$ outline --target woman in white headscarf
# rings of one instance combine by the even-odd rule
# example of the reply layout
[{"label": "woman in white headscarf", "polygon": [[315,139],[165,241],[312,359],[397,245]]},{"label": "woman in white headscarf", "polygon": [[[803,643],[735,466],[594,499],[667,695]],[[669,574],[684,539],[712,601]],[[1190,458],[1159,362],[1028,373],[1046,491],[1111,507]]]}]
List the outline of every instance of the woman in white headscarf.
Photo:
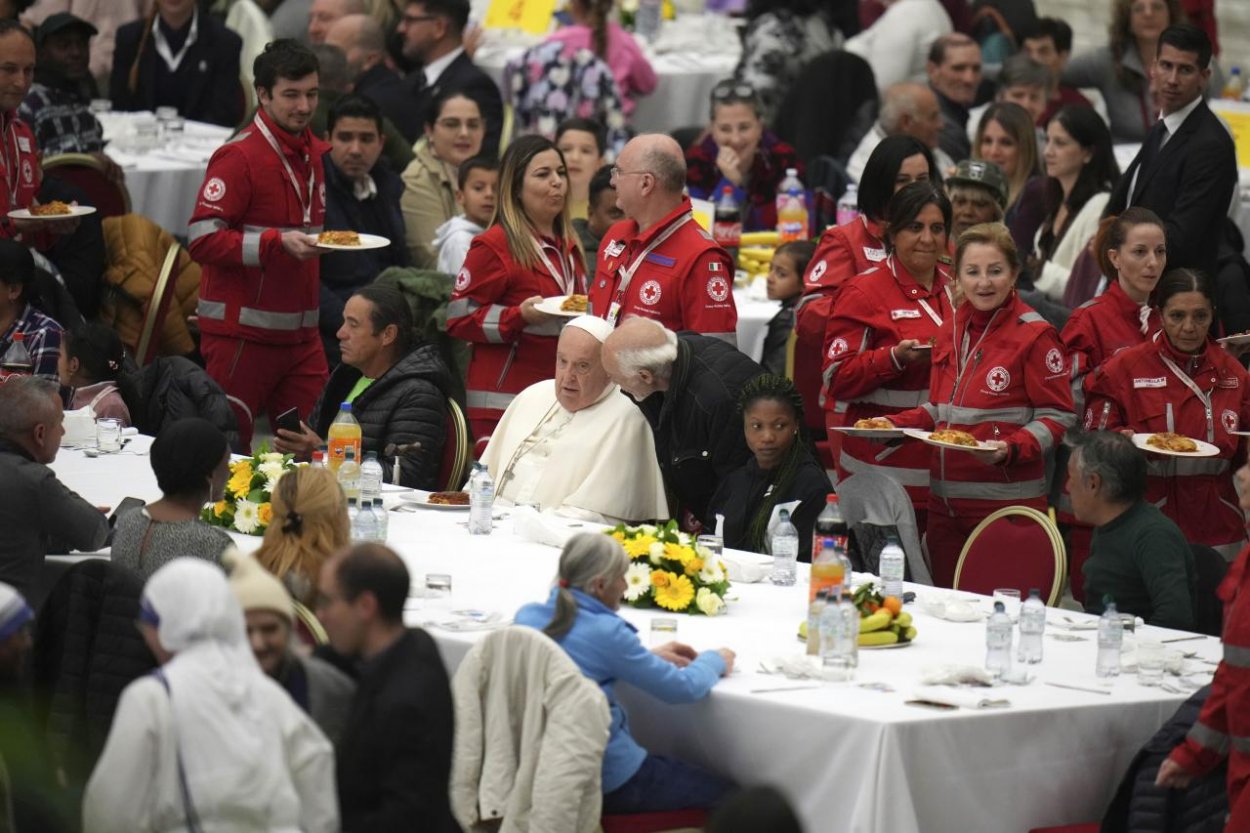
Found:
[{"label": "woman in white headscarf", "polygon": [[197,559],[179,558],[156,571],[148,581],[142,597],[139,627],[162,668],[131,683],[123,692],[106,745],[87,787],[84,805],[85,833],[256,831],[270,833],[338,831],[333,752],[328,740],[280,687],[261,672],[247,643],[243,614],[219,567]]}]

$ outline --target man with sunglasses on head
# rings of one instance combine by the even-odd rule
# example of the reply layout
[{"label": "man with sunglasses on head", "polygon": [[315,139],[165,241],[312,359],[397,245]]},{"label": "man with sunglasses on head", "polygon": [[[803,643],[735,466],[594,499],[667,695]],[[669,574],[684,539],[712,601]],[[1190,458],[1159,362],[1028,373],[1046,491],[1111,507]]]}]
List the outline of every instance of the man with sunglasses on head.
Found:
[{"label": "man with sunglasses on head", "polygon": [[683,194],[687,169],[679,144],[663,134],[643,134],[630,141],[622,151],[611,173],[618,205],[627,218],[611,226],[603,237],[594,278],[589,288],[591,312],[615,326],[628,317],[647,317],[674,331],[688,330],[720,338],[736,346],[737,313],[732,292],[734,261],[692,217],[690,200]]}]

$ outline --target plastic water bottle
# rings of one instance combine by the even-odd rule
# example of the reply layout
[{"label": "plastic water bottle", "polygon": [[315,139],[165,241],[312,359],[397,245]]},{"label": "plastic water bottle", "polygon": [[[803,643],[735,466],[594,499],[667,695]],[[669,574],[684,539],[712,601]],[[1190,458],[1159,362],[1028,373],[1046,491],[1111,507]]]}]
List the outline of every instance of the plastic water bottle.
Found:
[{"label": "plastic water bottle", "polygon": [[809,235],[808,211],[806,205],[804,187],[797,174],[797,169],[788,168],[784,179],[778,188],[776,200],[777,216],[777,228],[780,243],[799,241],[807,239]]},{"label": "plastic water bottle", "polygon": [[813,656],[821,656],[821,625],[823,612],[828,602],[828,593],[822,589],[809,604],[807,623],[807,631],[806,654]]},{"label": "plastic water bottle", "polygon": [[663,0],[639,0],[635,18],[635,34],[647,40],[653,42],[658,37],[661,26],[663,10]]},{"label": "plastic water bottle", "polygon": [[1017,658],[1019,662],[1026,664],[1039,664],[1043,658],[1043,642],[1046,620],[1045,606],[1040,597],[1040,591],[1034,588],[1029,591],[1029,598],[1022,604],[1019,619],[1020,637]]},{"label": "plastic water bottle", "polygon": [[821,612],[820,629],[822,666],[833,672],[832,677],[839,680],[851,680],[858,663],[858,644],[860,615],[849,592],[845,592],[840,596],[829,600]]},{"label": "plastic water bottle", "polygon": [[359,513],[358,499],[350,496],[347,500],[347,508],[349,523],[349,535],[354,538],[357,517]]},{"label": "plastic water bottle", "polygon": [[470,480],[470,512],[468,527],[470,534],[479,535],[490,535],[492,530],[492,514],[495,486],[493,479],[486,467],[478,463],[476,471]]},{"label": "plastic water bottle", "polygon": [[1117,677],[1120,673],[1121,652],[1123,637],[1123,627],[1115,603],[1108,595],[1104,600],[1105,608],[1098,625],[1098,647],[1096,665],[1096,676],[1103,678]]},{"label": "plastic water bottle", "polygon": [[788,510],[782,509],[779,513],[779,521],[772,534],[769,548],[774,560],[772,573],[770,579],[774,585],[790,586],[796,584],[796,565],[799,549],[799,533],[791,522]]},{"label": "plastic water bottle", "polygon": [[986,638],[987,651],[986,668],[994,679],[999,679],[1011,670],[1011,654],[1013,634],[1013,624],[1001,601],[995,601],[994,610],[987,621]]},{"label": "plastic water bottle", "polygon": [[905,558],[904,553],[897,539],[893,536],[888,536],[887,544],[880,554],[879,572],[882,585],[882,595],[887,596],[893,596],[901,600],[903,593],[903,583],[905,572]]},{"label": "plastic water bottle", "polygon": [[384,507],[382,498],[378,497],[373,500],[373,508],[376,521],[376,541],[383,542],[387,541],[389,530],[389,517]]},{"label": "plastic water bottle", "polygon": [[840,226],[848,224],[859,217],[857,185],[851,182],[836,204],[835,223]]},{"label": "plastic water bottle", "polygon": [[374,451],[370,451],[365,454],[364,462],[360,465],[359,484],[361,502],[370,502],[381,496],[383,477],[383,469]]},{"label": "plastic water bottle", "polygon": [[343,461],[339,466],[337,472],[337,480],[345,496],[350,500],[354,498],[360,499],[360,480],[361,468],[355,458],[355,449],[349,445],[344,451]]},{"label": "plastic water bottle", "polygon": [[351,537],[353,542],[360,543],[376,541],[377,535],[377,522],[373,507],[372,501],[367,501],[360,504],[356,517],[351,529]]}]

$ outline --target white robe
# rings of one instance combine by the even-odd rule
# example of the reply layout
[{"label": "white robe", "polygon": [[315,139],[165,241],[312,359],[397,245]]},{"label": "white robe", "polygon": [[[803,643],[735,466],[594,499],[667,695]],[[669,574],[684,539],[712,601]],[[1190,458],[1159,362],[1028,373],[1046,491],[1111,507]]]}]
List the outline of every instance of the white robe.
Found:
[{"label": "white robe", "polygon": [[497,496],[513,503],[538,503],[542,510],[610,524],[668,518],[667,501],[651,428],[637,407],[612,383],[593,405],[576,412],[568,412],[557,403],[554,380],[544,380],[529,387],[516,396],[505,412],[481,458],[495,480]]}]

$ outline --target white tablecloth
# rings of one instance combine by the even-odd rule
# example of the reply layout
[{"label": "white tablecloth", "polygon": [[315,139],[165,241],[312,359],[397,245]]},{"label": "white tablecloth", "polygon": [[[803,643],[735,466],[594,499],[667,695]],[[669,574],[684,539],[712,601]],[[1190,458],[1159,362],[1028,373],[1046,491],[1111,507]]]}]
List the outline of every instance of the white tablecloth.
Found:
[{"label": "white tablecloth", "polygon": [[[703,16],[681,17],[676,23],[666,23],[660,40],[653,46],[644,43],[643,48],[658,78],[657,89],[651,94],[639,99],[630,123],[637,132],[669,132],[677,128],[706,124],[709,118],[710,93],[717,82],[731,75],[739,59],[741,47],[731,21],[717,15]],[[537,38],[503,40],[500,33],[488,32],[486,41],[475,55],[475,62],[502,86],[503,69],[507,61],[520,55],[526,48],[539,42]]]},{"label": "white tablecloth", "polygon": [[[1032,827],[1097,820],[1132,756],[1183,700],[1182,696],[1139,686],[1131,675],[1116,679],[1105,695],[1049,687],[1042,680],[1099,688],[1093,672],[1096,647],[1092,631],[1080,631],[1081,643],[1046,639],[1046,656],[1032,685],[994,690],[1013,704],[1005,710],[940,712],[904,705],[916,689],[922,668],[943,663],[978,665],[984,660],[984,624],[950,624],[914,611],[920,638],[903,650],[862,652],[856,684],[789,681],[759,673],[760,660],[803,651],[795,636],[806,603],[805,568],[796,587],[735,584],[728,615],[717,618],[679,616],[679,639],[701,650],[727,645],[738,652],[736,674],[720,682],[706,701],[684,706],[667,706],[640,693],[626,691],[634,732],[649,749],[698,762],[745,784],[774,783],[794,801],[809,830],[884,833],[1020,833]],[[429,572],[452,574],[454,607],[494,610],[510,616],[521,604],[546,598],[559,554],[555,548],[515,540],[509,519],[500,520],[490,537],[469,536],[463,524],[466,512],[423,510],[390,514],[390,544],[406,560],[416,584]],[[146,456],[129,453],[89,460],[79,451],[63,451],[53,466],[63,481],[93,503],[115,505],[127,494],[151,500],[159,496]],[[433,631],[450,669],[482,634]],[[1218,640],[1203,638],[1174,645],[1211,661],[1221,656]],[[621,613],[646,635],[650,612],[625,608]],[[1085,619],[1084,615],[1051,610],[1052,628],[1061,618]],[[892,693],[863,688],[864,682],[888,683]],[[419,608],[407,617],[412,626],[424,621]],[[140,437],[127,448],[143,451],[148,441]],[[239,536],[240,544],[254,546],[258,539]],[[756,692],[779,687],[802,687],[791,691]],[[921,595],[945,592],[916,587]],[[1176,635],[1149,627],[1151,635]]]},{"label": "white tablecloth", "polygon": [[124,169],[126,184],[131,196],[132,210],[151,219],[173,234],[185,235],[210,156],[232,135],[233,129],[210,124],[187,121],[182,137],[166,140],[160,148],[146,152],[135,152],[128,143],[135,119],[153,118],[151,113],[113,113],[98,114],[102,123],[105,139],[109,141],[105,152]]}]

